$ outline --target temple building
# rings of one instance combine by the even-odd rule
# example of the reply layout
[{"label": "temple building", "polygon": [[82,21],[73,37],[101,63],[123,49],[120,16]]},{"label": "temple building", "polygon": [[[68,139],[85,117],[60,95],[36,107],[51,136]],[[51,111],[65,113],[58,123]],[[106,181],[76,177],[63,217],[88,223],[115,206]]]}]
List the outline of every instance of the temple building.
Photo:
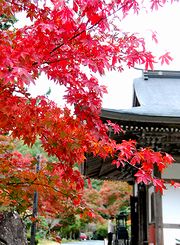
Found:
[{"label": "temple building", "polygon": [[[101,118],[103,122],[110,120],[120,125],[125,131],[125,135],[111,135],[118,143],[123,139],[134,139],[138,142],[138,147],[150,147],[156,151],[166,152],[172,155],[175,161],[167,170],[163,172],[161,177],[165,179],[168,183],[171,179],[180,183],[180,71],[173,71],[156,70],[143,72],[141,77],[134,79],[133,84],[133,104],[131,109],[102,109]],[[128,164],[123,168],[118,168],[111,164],[112,159],[103,160],[99,158],[88,157],[82,168],[82,173],[91,178],[107,180],[107,179],[114,180],[125,181],[133,186],[133,192],[130,198],[131,204],[131,245],[176,245],[180,239],[180,188],[175,188],[168,184],[166,185],[167,189],[165,190],[163,195],[155,191],[153,185],[136,184],[134,176],[135,170]],[[154,169],[154,174],[158,176],[161,174]]]}]

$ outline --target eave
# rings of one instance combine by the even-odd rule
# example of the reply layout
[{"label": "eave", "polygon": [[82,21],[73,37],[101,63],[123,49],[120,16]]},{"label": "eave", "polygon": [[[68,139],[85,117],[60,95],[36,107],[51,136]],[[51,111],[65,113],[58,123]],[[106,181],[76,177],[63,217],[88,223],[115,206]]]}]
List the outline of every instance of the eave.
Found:
[{"label": "eave", "polygon": [[[132,113],[118,110],[102,109],[101,118],[104,123],[106,120],[110,120],[114,122],[119,124],[126,132],[125,134],[113,135],[113,138],[120,143],[122,139],[135,139],[140,147],[144,147],[149,146],[153,148],[155,147],[155,150],[162,151],[175,154],[179,159],[180,153],[180,118],[178,117],[161,116],[145,115],[141,115],[136,113]],[[105,180],[116,180],[125,181],[130,183],[134,183],[134,175],[136,171],[133,167],[127,164],[118,168],[114,165],[112,165],[112,159],[108,159],[104,160],[100,158],[95,158],[91,156],[88,156],[86,161],[83,166],[83,174],[91,178]],[[154,138],[158,139],[156,144],[154,142]]]},{"label": "eave", "polygon": [[144,124],[161,125],[165,127],[167,126],[170,127],[175,127],[180,128],[180,116],[175,116],[157,115],[139,114],[129,110],[116,110],[106,109],[102,109],[101,114],[102,121],[106,119],[121,122],[127,122],[132,124],[136,123],[141,124],[146,123]]}]

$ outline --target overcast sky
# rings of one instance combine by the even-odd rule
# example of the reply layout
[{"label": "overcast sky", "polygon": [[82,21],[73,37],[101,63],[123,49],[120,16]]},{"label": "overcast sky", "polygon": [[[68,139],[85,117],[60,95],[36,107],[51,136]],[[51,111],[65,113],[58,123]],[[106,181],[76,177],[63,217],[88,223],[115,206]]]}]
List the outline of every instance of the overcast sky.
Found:
[{"label": "overcast sky", "polygon": [[[174,59],[172,63],[168,66],[166,65],[162,66],[159,64],[154,65],[156,69],[180,70],[180,30],[179,26],[180,20],[180,3],[174,3],[160,9],[160,10],[147,14],[145,11],[137,16],[133,15],[126,18],[124,20],[122,23],[122,28],[126,31],[132,32],[136,32],[140,33],[143,38],[144,36],[147,42],[147,47],[152,50],[155,54],[160,55],[166,52],[166,51],[170,51],[171,55]],[[108,72],[103,79],[108,87],[108,95],[105,95],[103,101],[103,107],[108,108],[127,108],[131,107],[132,103],[132,86],[133,78],[141,76],[141,72],[132,69],[128,69],[121,73],[113,72]],[[32,86],[31,89],[31,93],[35,96],[38,94],[45,94],[48,90],[50,86],[52,91],[50,97],[51,99],[55,100],[58,104],[62,104],[63,87],[61,90],[51,83],[47,79],[43,74],[37,83],[36,87]],[[159,41],[158,45],[153,42],[151,36],[151,31],[156,31],[158,35],[158,39]],[[17,18],[22,20],[16,24],[20,27],[25,22],[24,18],[21,13]]]}]

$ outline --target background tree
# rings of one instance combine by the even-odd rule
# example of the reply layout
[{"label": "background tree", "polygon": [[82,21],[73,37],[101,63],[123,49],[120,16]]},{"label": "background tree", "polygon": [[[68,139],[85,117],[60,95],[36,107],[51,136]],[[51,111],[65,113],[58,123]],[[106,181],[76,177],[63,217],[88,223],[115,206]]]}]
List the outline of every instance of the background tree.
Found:
[{"label": "background tree", "polygon": [[100,190],[98,190],[94,188],[89,188],[85,191],[84,195],[86,202],[88,205],[93,211],[95,215],[94,217],[97,221],[104,222],[104,219],[108,219],[110,216],[114,216],[118,215],[121,210],[128,208],[129,204],[129,196],[130,196],[132,192],[132,188],[127,183],[115,181],[103,181],[102,186],[101,184]]},{"label": "background tree", "polygon": [[[74,171],[70,169],[66,169],[69,175],[74,174],[74,183],[72,183],[67,179],[63,176],[63,172],[58,171],[53,168],[53,162],[49,163],[44,159],[42,158],[40,163],[41,167],[39,172],[37,174],[35,170],[35,165],[37,160],[30,155],[23,155],[17,151],[13,151],[14,147],[13,142],[11,138],[6,136],[1,136],[0,141],[0,153],[1,151],[0,160],[0,169],[1,175],[0,184],[1,194],[0,199],[2,208],[8,208],[12,209],[16,208],[19,213],[23,213],[32,207],[32,200],[34,191],[37,191],[42,194],[39,197],[39,213],[51,216],[56,215],[61,212],[65,215],[71,214],[75,212],[74,207],[78,209],[81,202],[79,202],[78,195],[82,195],[83,185],[84,185],[83,180],[81,181],[81,177],[79,171],[74,169]],[[62,176],[59,176],[61,172]]]},{"label": "background tree", "polygon": [[[87,220],[87,224],[85,228],[86,233],[95,239],[104,239],[107,235],[107,221],[110,216],[118,217],[117,216],[121,212],[125,212],[128,217],[130,210],[130,202],[129,204],[130,197],[131,193],[132,195],[132,190],[131,186],[126,183],[117,181],[100,181],[99,185],[97,185],[98,180],[95,180],[95,184],[93,185],[94,180],[92,180],[92,184],[85,190],[84,195],[85,200],[87,204],[91,209],[94,215],[91,219]],[[93,231],[91,228],[93,225]]]}]

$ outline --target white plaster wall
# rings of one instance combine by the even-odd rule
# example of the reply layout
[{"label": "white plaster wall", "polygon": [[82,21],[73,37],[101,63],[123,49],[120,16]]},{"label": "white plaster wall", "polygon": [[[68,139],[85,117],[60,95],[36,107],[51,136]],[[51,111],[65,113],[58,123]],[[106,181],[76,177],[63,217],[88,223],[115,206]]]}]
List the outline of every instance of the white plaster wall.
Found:
[{"label": "white plaster wall", "polygon": [[167,229],[165,228],[163,229],[164,233],[164,245],[176,245],[176,241],[175,238],[180,239],[180,229]]},{"label": "white plaster wall", "polygon": [[169,185],[167,185],[167,190],[165,190],[163,196],[162,195],[163,219],[163,223],[169,223],[176,224],[180,224],[180,188],[175,188]]},{"label": "white plaster wall", "polygon": [[148,209],[149,213],[149,223],[151,223],[152,222],[151,217],[151,195],[154,191],[154,187],[152,185],[148,190],[148,201],[149,205]]},{"label": "white plaster wall", "polygon": [[171,165],[166,169],[165,170],[162,174],[162,178],[167,179],[180,179],[180,163],[175,163]]},{"label": "white plaster wall", "polygon": [[[162,198],[162,204],[163,210],[162,208],[163,219],[163,223],[168,224],[180,224],[180,188],[175,188],[169,185],[167,185],[167,190],[165,190],[163,195]],[[180,229],[175,229],[165,228],[163,229],[164,233],[164,245],[174,245],[176,244],[176,240],[174,239],[180,239]]]}]

